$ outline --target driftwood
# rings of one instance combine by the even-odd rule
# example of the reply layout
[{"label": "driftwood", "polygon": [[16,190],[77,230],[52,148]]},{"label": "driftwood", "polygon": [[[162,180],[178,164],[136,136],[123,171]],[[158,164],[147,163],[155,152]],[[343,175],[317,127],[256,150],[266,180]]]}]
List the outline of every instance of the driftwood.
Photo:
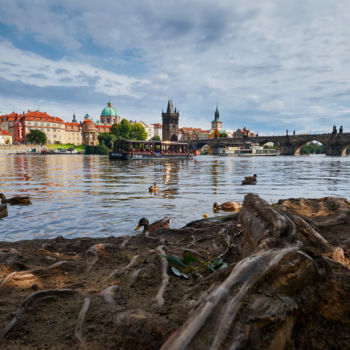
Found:
[{"label": "driftwood", "polygon": [[[162,256],[159,258],[161,259],[162,279],[161,287],[160,287],[156,296],[156,300],[158,304],[159,307],[162,307],[164,304],[164,298],[163,296],[169,282],[169,277],[167,273],[168,266],[168,262],[166,258]],[[161,255],[165,255],[164,247],[163,246],[159,246],[158,245],[157,250]]]},{"label": "driftwood", "polygon": [[83,334],[83,327],[85,319],[85,317],[90,305],[90,298],[85,298],[83,304],[79,313],[74,335],[77,340],[79,343],[79,350],[84,350],[86,349],[86,345],[85,338]]},{"label": "driftwood", "polygon": [[55,296],[59,296],[70,295],[76,292],[72,290],[68,289],[63,289],[59,290],[45,290],[37,292],[31,294],[22,301],[16,310],[14,318],[1,330],[0,335],[0,343],[7,334],[17,323],[23,316],[23,315],[27,310],[29,306],[36,302],[40,300],[44,300],[48,297]]}]

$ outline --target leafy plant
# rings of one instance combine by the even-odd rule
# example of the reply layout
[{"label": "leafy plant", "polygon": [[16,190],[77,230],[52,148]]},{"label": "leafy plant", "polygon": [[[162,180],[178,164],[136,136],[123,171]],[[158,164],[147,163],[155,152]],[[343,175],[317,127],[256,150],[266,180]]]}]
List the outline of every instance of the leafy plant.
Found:
[{"label": "leafy plant", "polygon": [[197,262],[203,267],[207,268],[211,271],[214,272],[227,267],[227,263],[225,263],[223,259],[223,255],[221,255],[217,258],[213,260],[209,261],[205,261],[200,259],[196,257],[189,251],[185,251],[181,260],[178,256],[169,254],[161,255],[163,257],[167,258],[168,261],[177,266],[171,266],[170,269],[175,276],[182,277],[186,279],[189,277],[185,273],[192,271],[197,271],[199,267],[190,266],[190,264]]},{"label": "leafy plant", "polygon": [[183,279],[188,279],[188,276],[173,266],[171,266],[170,269],[175,276],[185,278]]}]

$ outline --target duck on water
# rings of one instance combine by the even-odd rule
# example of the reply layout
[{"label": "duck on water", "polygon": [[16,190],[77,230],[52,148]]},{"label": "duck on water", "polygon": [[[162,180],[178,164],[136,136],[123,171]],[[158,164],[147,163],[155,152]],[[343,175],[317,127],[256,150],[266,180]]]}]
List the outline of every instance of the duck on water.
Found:
[{"label": "duck on water", "polygon": [[7,199],[4,193],[0,193],[1,203],[3,204],[18,205],[29,205],[31,204],[30,197],[28,196],[15,196]]}]

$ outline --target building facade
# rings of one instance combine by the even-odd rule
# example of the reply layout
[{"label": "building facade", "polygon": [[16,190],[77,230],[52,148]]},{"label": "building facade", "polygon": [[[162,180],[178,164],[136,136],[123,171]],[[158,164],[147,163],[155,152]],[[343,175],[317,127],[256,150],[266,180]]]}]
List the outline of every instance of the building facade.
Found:
[{"label": "building facade", "polygon": [[1,130],[0,128],[0,146],[3,145],[11,145],[12,143],[12,138],[11,134],[7,131],[5,130]]},{"label": "building facade", "polygon": [[89,145],[97,145],[98,141],[97,137],[99,133],[105,132],[109,132],[113,124],[120,122],[120,117],[110,101],[101,113],[100,120],[94,123],[87,114],[82,122],[78,123],[74,113],[72,122],[65,122],[60,118],[51,116],[45,112],[33,111],[24,112],[21,114],[13,113],[6,115],[0,115],[0,129],[9,133],[12,138],[13,143],[21,143],[26,142],[26,135],[32,130],[39,130],[45,133],[47,137],[47,144],[53,144],[57,143],[66,144],[80,145],[84,144]]},{"label": "building facade", "polygon": [[176,107],[174,110],[173,101],[171,100],[168,101],[167,111],[166,113],[162,112],[162,140],[165,141],[177,141],[178,139],[178,135],[179,115],[179,111],[176,110]]}]

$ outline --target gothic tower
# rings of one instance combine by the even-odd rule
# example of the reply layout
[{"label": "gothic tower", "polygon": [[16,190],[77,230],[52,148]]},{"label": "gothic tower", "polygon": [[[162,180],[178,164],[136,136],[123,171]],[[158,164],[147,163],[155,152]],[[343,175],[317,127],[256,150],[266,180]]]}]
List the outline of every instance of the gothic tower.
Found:
[{"label": "gothic tower", "polygon": [[222,129],[222,123],[219,118],[219,112],[218,107],[217,105],[214,116],[214,120],[212,122],[212,129],[215,130],[215,129],[219,131]]},{"label": "gothic tower", "polygon": [[167,111],[166,113],[162,112],[162,140],[165,141],[178,141],[178,129],[179,111],[175,109],[174,111],[173,101],[170,99],[168,102]]}]

